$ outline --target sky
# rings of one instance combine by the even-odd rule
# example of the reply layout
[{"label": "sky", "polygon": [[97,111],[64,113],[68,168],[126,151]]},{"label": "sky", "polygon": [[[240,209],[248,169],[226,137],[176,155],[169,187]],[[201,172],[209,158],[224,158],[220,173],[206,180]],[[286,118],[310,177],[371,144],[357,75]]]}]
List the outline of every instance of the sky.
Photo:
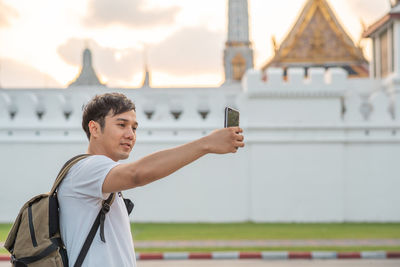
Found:
[{"label": "sky", "polygon": [[[111,87],[140,87],[143,81],[144,67],[146,62],[151,73],[152,86],[157,87],[189,86],[200,87],[218,86],[224,81],[223,56],[224,45],[227,38],[227,12],[228,0],[70,0],[66,1],[42,0],[0,0],[0,88],[65,88],[79,73],[84,48],[88,47],[92,50],[93,65],[101,81]],[[255,69],[259,69],[274,55],[271,39],[274,35],[279,45],[290,30],[306,1],[307,0],[248,0],[250,36],[254,52]],[[362,31],[361,20],[367,27],[386,14],[390,8],[389,0],[327,0],[354,43],[360,43],[367,59],[371,58],[369,39],[360,39]]]}]

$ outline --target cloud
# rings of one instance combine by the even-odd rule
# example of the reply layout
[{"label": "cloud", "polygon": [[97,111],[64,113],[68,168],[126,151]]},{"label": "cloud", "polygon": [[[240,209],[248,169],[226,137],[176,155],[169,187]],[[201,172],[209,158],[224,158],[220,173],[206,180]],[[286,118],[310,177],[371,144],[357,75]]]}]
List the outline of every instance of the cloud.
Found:
[{"label": "cloud", "polygon": [[354,15],[355,16],[360,18],[368,22],[368,23],[372,23],[388,12],[390,8],[389,1],[375,0],[369,0],[367,5],[365,0],[353,0],[351,1],[346,1],[346,5],[347,4]]},{"label": "cloud", "polygon": [[196,27],[184,28],[176,32],[160,43],[150,48],[149,59],[152,69],[175,75],[182,75],[203,74],[214,73],[220,71],[223,64],[223,47],[225,35],[223,31],[214,32],[204,28]]},{"label": "cloud", "polygon": [[147,28],[162,25],[168,25],[174,23],[176,15],[180,9],[179,7],[151,8],[145,8],[145,0],[91,0],[88,5],[87,15],[84,19],[84,24],[96,27],[108,26],[114,24],[118,24],[135,28]]},{"label": "cloud", "polygon": [[[142,52],[136,49],[131,48],[129,49],[119,49],[99,46],[95,41],[90,41],[89,47],[92,53],[92,63],[97,75],[105,76],[108,80],[108,84],[114,83],[117,81],[130,81],[133,75],[139,71],[142,71],[143,67]],[[69,39],[67,42],[58,47],[57,52],[66,63],[75,66],[82,66],[82,55],[84,48],[84,43],[88,40],[78,39]]]},{"label": "cloud", "polygon": [[[184,28],[176,32],[158,44],[150,46],[148,50],[148,59],[150,70],[178,76],[193,75],[212,74],[221,71],[223,64],[223,43],[225,36],[224,32],[214,32],[204,28],[196,27],[192,28]],[[143,73],[143,51],[134,48],[122,49],[103,47],[94,41],[90,41],[90,49],[92,52],[92,63],[97,74],[106,77],[110,86],[113,84],[129,83],[136,74]],[[70,39],[65,43],[57,48],[57,52],[66,63],[75,66],[81,66],[82,62],[82,54],[86,40],[80,39]]]},{"label": "cloud", "polygon": [[0,0],[0,27],[6,27],[10,26],[10,20],[13,18],[18,17],[18,12],[13,8],[5,4],[4,4],[2,0]]},{"label": "cloud", "polygon": [[34,88],[41,87],[39,88],[59,87],[63,87],[56,80],[49,75],[40,71],[33,67],[25,64],[16,60],[7,58],[0,59],[1,64],[0,79],[0,86],[4,88],[18,87],[19,88]]}]

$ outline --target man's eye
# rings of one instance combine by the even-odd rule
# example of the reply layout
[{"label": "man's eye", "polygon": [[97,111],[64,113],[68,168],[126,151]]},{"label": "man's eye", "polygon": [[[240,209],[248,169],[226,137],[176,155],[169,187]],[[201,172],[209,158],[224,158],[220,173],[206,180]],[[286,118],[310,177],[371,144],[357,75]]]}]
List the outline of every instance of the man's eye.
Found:
[{"label": "man's eye", "polygon": [[126,126],[123,124],[118,124],[119,126],[124,127]]},{"label": "man's eye", "polygon": [[138,129],[134,127],[133,128],[132,126],[132,130],[135,131]]}]

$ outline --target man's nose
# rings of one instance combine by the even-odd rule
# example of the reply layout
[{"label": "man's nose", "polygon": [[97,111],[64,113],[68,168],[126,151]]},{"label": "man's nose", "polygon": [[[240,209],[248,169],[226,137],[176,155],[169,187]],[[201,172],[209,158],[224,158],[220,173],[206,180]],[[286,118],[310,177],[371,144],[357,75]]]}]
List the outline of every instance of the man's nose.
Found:
[{"label": "man's nose", "polygon": [[129,128],[128,129],[125,133],[125,137],[131,139],[133,139],[135,135],[135,133],[133,129]]}]

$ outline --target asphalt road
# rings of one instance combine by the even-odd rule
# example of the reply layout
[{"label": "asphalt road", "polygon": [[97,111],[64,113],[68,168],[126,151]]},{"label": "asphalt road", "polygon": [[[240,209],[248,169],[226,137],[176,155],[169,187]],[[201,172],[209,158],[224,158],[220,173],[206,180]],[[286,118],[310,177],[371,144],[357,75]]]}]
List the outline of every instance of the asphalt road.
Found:
[{"label": "asphalt road", "polygon": [[[351,260],[294,260],[271,261],[257,260],[183,260],[175,261],[171,260],[139,261],[138,263],[138,267],[229,267],[257,267],[261,266],[266,267],[339,267],[396,267],[400,266],[400,259],[366,260],[355,259]],[[2,261],[4,262],[0,262],[0,267],[11,267],[10,263]]]}]

